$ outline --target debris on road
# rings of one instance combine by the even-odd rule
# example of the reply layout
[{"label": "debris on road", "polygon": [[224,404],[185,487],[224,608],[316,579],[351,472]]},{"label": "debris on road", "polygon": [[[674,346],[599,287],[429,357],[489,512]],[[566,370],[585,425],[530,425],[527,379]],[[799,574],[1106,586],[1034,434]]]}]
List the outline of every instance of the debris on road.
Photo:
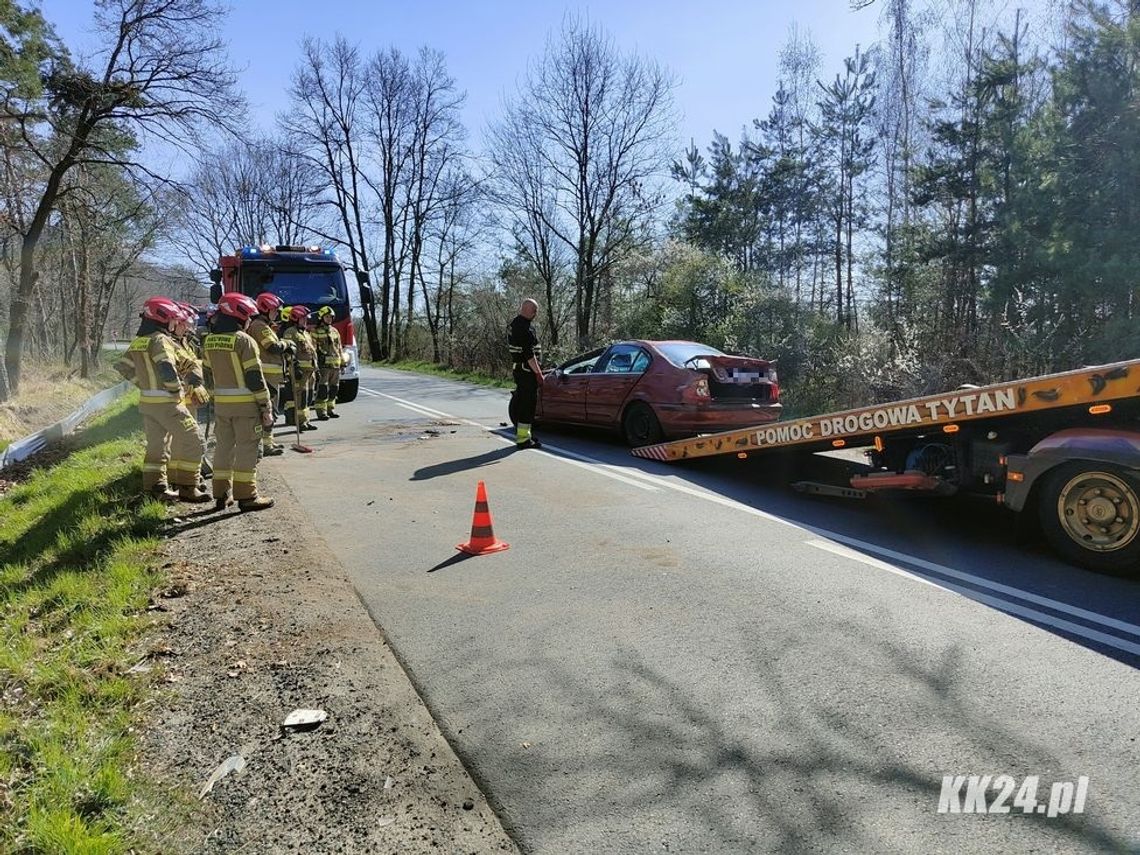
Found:
[{"label": "debris on road", "polygon": [[217,783],[232,772],[240,772],[246,767],[246,761],[241,755],[232,755],[217,767],[206,782],[199,793],[199,799],[204,799],[212,790]]},{"label": "debris on road", "polygon": [[296,709],[288,715],[282,724],[282,728],[300,732],[312,730],[328,719],[328,715],[324,710],[314,709]]}]

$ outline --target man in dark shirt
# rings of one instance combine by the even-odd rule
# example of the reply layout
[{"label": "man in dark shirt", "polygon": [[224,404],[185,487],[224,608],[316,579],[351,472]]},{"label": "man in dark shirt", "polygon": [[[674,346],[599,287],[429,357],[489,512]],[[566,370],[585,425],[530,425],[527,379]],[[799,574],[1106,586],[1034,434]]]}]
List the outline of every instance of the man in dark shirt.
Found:
[{"label": "man in dark shirt", "polygon": [[541,443],[530,434],[537,403],[538,387],[545,381],[540,364],[541,348],[537,336],[532,326],[532,322],[538,311],[537,301],[529,298],[523,301],[518,314],[510,323],[508,329],[508,343],[512,364],[515,385],[514,400],[517,419],[516,440],[518,448],[541,448]]}]

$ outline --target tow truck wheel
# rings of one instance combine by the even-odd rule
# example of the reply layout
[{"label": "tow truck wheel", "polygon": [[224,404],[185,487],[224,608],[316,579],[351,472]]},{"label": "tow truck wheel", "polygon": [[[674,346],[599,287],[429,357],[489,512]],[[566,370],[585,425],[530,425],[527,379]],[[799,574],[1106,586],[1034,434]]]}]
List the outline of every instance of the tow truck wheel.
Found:
[{"label": "tow truck wheel", "polygon": [[651,407],[643,402],[634,402],[627,409],[622,420],[623,433],[627,444],[631,447],[638,447],[658,443],[663,439],[663,433],[659,421]]},{"label": "tow truck wheel", "polygon": [[1140,485],[1135,477],[1112,465],[1075,462],[1060,466],[1049,473],[1043,484],[1038,506],[1043,531],[1053,547],[1071,561],[1098,572],[1121,574],[1134,570],[1140,562]]},{"label": "tow truck wheel", "polygon": [[337,404],[344,403],[353,401],[357,397],[359,384],[359,379],[353,379],[349,380],[342,380],[339,384],[337,396]]}]

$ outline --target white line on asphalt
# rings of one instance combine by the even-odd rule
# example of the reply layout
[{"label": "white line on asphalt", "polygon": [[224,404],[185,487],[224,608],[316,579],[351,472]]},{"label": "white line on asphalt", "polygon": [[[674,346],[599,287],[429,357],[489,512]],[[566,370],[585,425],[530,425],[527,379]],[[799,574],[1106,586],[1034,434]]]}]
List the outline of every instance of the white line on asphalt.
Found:
[{"label": "white line on asphalt", "polygon": [[[495,428],[473,421],[442,412],[428,409],[388,394],[362,387],[358,390],[374,397],[389,399],[399,406],[430,418],[442,418],[476,427],[488,432],[497,439],[508,445],[514,445],[513,441],[498,434]],[[655,486],[636,480],[621,472],[602,471],[599,473],[628,485],[645,491],[656,492]],[[598,471],[593,464],[600,462],[571,452],[563,452],[569,457],[575,457],[580,459],[567,459],[558,454],[548,455],[555,459],[591,471]]]},{"label": "white line on asphalt", "polygon": [[[665,488],[732,509],[845,545],[863,553],[867,552],[1010,596],[1094,623],[1140,637],[1140,627],[1056,600],[1042,596],[917,557],[832,531],[794,521],[731,499],[681,484],[628,467],[620,467],[595,458],[547,444],[543,447],[553,452],[550,456],[568,463],[576,463],[606,476],[643,489]],[[481,428],[494,434],[495,429],[479,423],[437,411],[432,411],[434,417],[448,418]],[[900,575],[934,584],[922,577],[884,562],[877,562],[871,565],[884,569],[891,568]],[[372,390],[361,389],[375,395],[390,399],[411,409],[419,405]],[[978,593],[973,597],[982,602],[1006,602]],[[934,586],[954,591],[969,590],[940,582]],[[1015,614],[1015,606],[1005,610]]]},{"label": "white line on asphalt", "polygon": [[842,556],[879,569],[887,570],[959,595],[1017,616],[1060,629],[1072,634],[1136,655],[1140,656],[1140,645],[1112,635],[1066,620],[961,586],[942,582],[935,582],[920,575],[884,563],[855,551],[823,541],[814,540],[805,542],[811,546]]},{"label": "white line on asphalt", "polygon": [[[405,401],[392,399],[401,407],[422,416],[425,416],[431,419],[438,419],[442,416],[434,412]],[[391,398],[391,396],[384,395],[365,388],[360,388],[359,391],[370,396],[380,398]]]},{"label": "white line on asphalt", "polygon": [[[910,564],[928,571],[1010,596],[1140,637],[1140,627],[1056,600],[1045,597],[940,564],[825,529],[793,521],[730,499],[640,472],[638,476],[654,484],[791,527],[888,559]],[[630,475],[638,470],[629,469]]]}]

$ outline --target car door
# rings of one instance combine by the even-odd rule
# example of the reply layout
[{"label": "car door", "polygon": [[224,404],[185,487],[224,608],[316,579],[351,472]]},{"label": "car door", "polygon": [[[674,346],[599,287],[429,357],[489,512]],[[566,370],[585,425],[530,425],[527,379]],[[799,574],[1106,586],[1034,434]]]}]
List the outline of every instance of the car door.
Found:
[{"label": "car door", "polygon": [[625,402],[647,369],[651,360],[647,352],[637,345],[619,344],[612,347],[599,361],[594,371],[589,377],[586,399],[586,416],[589,424],[610,427],[617,425]]},{"label": "car door", "polygon": [[540,402],[539,417],[545,421],[575,423],[586,423],[586,403],[587,383],[593,369],[605,350],[597,350],[576,358],[565,364],[552,374],[548,374],[540,392]]}]

